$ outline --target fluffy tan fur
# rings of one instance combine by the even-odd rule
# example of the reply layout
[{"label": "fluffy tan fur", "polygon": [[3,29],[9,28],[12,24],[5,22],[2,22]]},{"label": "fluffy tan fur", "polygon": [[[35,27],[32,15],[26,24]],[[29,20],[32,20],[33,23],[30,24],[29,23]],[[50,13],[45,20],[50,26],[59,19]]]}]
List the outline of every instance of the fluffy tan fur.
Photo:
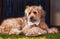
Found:
[{"label": "fluffy tan fur", "polygon": [[24,20],[21,18],[11,18],[4,20],[1,25],[0,28],[0,33],[13,34],[20,34],[21,32],[22,27],[24,27]]},{"label": "fluffy tan fur", "polygon": [[57,28],[48,28],[47,24],[45,22],[45,13],[42,7],[40,6],[27,6],[25,10],[25,15],[27,15],[23,18],[18,17],[20,18],[13,18],[5,19],[2,23],[0,27],[0,33],[3,33],[11,35],[12,34],[16,34],[17,35],[22,33],[26,35],[27,36],[37,36],[43,34],[52,33],[53,34],[58,33],[58,32]]},{"label": "fluffy tan fur", "polygon": [[[58,30],[55,28],[50,28],[50,30],[45,22],[45,13],[42,7],[40,6],[27,6],[25,10],[25,13],[27,18],[26,22],[27,20],[26,24],[27,22],[26,26],[22,29],[24,30],[22,30],[25,35],[30,36],[35,36],[43,34],[52,33],[53,34],[58,33]],[[31,21],[31,19],[32,19],[32,20]],[[51,31],[51,32],[50,33],[50,31]]]}]

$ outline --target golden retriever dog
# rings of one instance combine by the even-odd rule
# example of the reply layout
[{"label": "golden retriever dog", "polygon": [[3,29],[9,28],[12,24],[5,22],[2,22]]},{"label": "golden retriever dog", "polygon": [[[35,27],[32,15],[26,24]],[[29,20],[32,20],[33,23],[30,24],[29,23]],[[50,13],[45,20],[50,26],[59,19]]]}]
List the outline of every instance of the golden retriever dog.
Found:
[{"label": "golden retriever dog", "polygon": [[5,19],[2,23],[0,27],[0,33],[3,33],[11,35],[12,34],[16,34],[17,35],[21,33],[21,30],[24,26],[24,22],[23,18],[18,18],[20,17],[16,18],[13,18]]},{"label": "golden retriever dog", "polygon": [[22,31],[25,35],[30,36],[37,36],[43,34],[52,33],[55,34],[53,33],[58,33],[58,30],[55,28],[51,28],[50,30],[45,22],[45,14],[46,14],[41,6],[27,6],[25,10],[26,20],[26,24]]},{"label": "golden retriever dog", "polygon": [[37,36],[43,34],[52,33],[53,34],[58,33],[58,30],[55,28],[48,28],[47,24],[45,22],[45,13],[42,7],[40,6],[27,6],[25,10],[25,16],[21,18],[20,17],[16,18],[13,18],[5,19],[0,26],[0,33],[10,34],[8,35],[14,34],[18,35],[22,33],[26,35],[27,36]]}]

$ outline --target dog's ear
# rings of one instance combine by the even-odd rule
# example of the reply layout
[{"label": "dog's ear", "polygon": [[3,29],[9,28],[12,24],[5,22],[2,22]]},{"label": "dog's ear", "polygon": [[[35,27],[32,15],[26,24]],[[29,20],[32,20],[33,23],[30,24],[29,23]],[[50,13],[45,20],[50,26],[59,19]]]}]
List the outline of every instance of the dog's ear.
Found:
[{"label": "dog's ear", "polygon": [[39,8],[42,12],[42,18],[45,19],[45,16],[46,12],[44,11],[42,6],[40,5],[39,4]]},{"label": "dog's ear", "polygon": [[25,16],[29,15],[27,14],[29,11],[29,7],[31,6],[26,6],[25,12]]},{"label": "dog's ear", "polygon": [[31,6],[27,5],[26,8],[27,8]]},{"label": "dog's ear", "polygon": [[39,4],[39,9],[43,10],[42,9],[44,8],[40,5]]},{"label": "dog's ear", "polygon": [[43,9],[42,12],[42,17],[45,18],[46,13]]}]

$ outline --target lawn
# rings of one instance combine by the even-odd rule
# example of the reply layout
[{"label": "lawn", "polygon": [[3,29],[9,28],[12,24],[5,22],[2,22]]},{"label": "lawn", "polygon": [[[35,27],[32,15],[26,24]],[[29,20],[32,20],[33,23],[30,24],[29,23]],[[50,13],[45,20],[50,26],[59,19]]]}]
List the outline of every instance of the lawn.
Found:
[{"label": "lawn", "polygon": [[10,35],[4,34],[0,34],[0,39],[60,39],[60,33],[58,34],[47,34],[34,37],[30,37],[23,35]]}]

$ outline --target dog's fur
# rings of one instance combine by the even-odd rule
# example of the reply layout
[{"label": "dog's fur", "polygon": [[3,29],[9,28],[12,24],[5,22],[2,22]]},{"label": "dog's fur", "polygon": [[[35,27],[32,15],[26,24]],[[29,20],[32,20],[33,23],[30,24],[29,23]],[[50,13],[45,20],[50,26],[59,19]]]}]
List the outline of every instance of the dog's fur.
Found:
[{"label": "dog's fur", "polygon": [[0,27],[0,33],[12,34],[16,34],[17,35],[21,33],[22,33],[28,36],[36,36],[41,34],[54,33],[52,34],[57,33],[58,33],[58,30],[55,28],[51,28],[50,30],[45,22],[45,13],[42,7],[40,6],[27,6],[25,10],[25,15],[27,15],[23,18],[18,17],[20,18],[13,18],[7,19],[3,21]]},{"label": "dog's fur", "polygon": [[45,13],[42,7],[40,6],[27,6],[26,10],[25,8],[25,12],[27,19],[27,23],[25,27],[22,29],[24,30],[22,30],[25,35],[30,36],[36,36],[41,34],[54,33],[52,34],[57,33],[58,33],[58,30],[55,28],[51,28],[50,30],[45,22]]},{"label": "dog's fur", "polygon": [[16,34],[17,35],[21,33],[22,28],[23,28],[25,23],[24,22],[23,18],[17,17],[19,18],[13,18],[5,19],[2,23],[0,27],[0,33],[5,33],[10,35],[11,34]]}]

